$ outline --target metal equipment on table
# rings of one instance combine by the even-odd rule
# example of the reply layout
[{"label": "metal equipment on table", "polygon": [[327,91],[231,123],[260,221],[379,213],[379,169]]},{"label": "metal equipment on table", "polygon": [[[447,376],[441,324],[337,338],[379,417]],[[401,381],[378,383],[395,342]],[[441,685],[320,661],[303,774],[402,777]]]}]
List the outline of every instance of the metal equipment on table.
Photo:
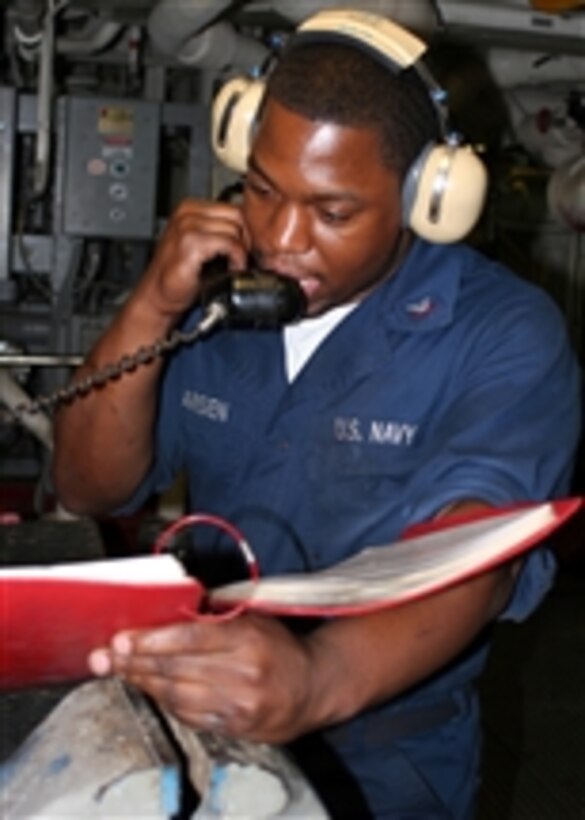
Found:
[{"label": "metal equipment on table", "polygon": [[[0,693],[0,760],[0,801],[2,820],[42,818],[65,820],[69,818],[139,818],[145,820],[218,820],[225,818],[297,818],[322,820],[328,816],[306,779],[283,751],[271,746],[232,740],[212,733],[192,731],[171,716],[159,712],[149,699],[114,678],[76,684]],[[104,555],[98,527],[90,520],[46,520],[0,526],[0,565],[97,559]],[[39,617],[50,617],[50,613],[39,613]]]}]

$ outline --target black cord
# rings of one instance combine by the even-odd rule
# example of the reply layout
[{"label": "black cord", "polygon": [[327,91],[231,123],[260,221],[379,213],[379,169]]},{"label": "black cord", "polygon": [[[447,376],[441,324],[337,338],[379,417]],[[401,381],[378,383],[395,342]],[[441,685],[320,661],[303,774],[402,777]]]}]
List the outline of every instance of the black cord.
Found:
[{"label": "black cord", "polygon": [[193,343],[226,317],[228,308],[222,303],[213,301],[209,306],[204,315],[196,327],[189,331],[174,330],[167,339],[160,339],[149,345],[138,348],[134,353],[125,355],[115,362],[105,366],[87,377],[45,396],[38,397],[29,403],[17,405],[12,411],[16,417],[25,414],[32,414],[45,410],[52,411],[58,406],[69,402],[103,386],[107,383],[118,379],[125,374],[134,371],[139,367],[150,363],[181,345]]}]

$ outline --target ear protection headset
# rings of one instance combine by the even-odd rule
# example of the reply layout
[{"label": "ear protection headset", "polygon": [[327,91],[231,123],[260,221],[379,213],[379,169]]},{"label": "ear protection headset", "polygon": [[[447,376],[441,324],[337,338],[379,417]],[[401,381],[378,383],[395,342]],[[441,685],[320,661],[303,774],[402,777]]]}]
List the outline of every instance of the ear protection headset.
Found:
[{"label": "ear protection headset", "polygon": [[[426,44],[413,34],[387,19],[365,12],[349,10],[324,10],[307,19],[296,30],[290,45],[305,41],[320,42],[343,42],[361,49],[394,73],[413,67],[427,90],[436,112],[442,140],[427,144],[408,171],[402,187],[403,224],[428,241],[439,243],[460,241],[473,227],[481,214],[487,188],[487,172],[481,160],[469,145],[462,145],[459,135],[449,130],[445,92],[436,82],[421,59],[427,48]],[[217,158],[229,168],[239,173],[245,173],[258,113],[265,91],[265,83],[262,78],[236,77],[226,83],[215,98],[212,110],[212,145]]]}]

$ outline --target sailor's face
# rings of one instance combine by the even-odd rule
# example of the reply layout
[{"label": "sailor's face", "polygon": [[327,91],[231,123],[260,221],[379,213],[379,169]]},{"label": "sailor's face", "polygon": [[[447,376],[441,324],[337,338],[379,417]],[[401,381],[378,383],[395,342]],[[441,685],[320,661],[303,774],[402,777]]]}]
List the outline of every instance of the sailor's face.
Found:
[{"label": "sailor's face", "polygon": [[299,281],[307,297],[310,315],[315,315],[335,305],[359,300],[387,275],[401,231],[400,185],[396,174],[382,163],[378,133],[374,130],[310,121],[270,99],[266,105],[254,144],[245,185],[243,209],[252,240],[253,250],[260,267],[270,269]]}]

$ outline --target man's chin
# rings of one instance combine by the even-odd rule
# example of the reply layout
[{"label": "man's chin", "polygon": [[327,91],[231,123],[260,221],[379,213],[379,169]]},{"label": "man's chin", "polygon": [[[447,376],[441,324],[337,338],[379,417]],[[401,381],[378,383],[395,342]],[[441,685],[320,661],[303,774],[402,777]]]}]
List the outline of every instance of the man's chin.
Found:
[{"label": "man's chin", "polygon": [[305,317],[310,318],[315,318],[323,315],[332,309],[339,306],[339,303],[328,301],[321,299],[314,299],[308,302]]}]

